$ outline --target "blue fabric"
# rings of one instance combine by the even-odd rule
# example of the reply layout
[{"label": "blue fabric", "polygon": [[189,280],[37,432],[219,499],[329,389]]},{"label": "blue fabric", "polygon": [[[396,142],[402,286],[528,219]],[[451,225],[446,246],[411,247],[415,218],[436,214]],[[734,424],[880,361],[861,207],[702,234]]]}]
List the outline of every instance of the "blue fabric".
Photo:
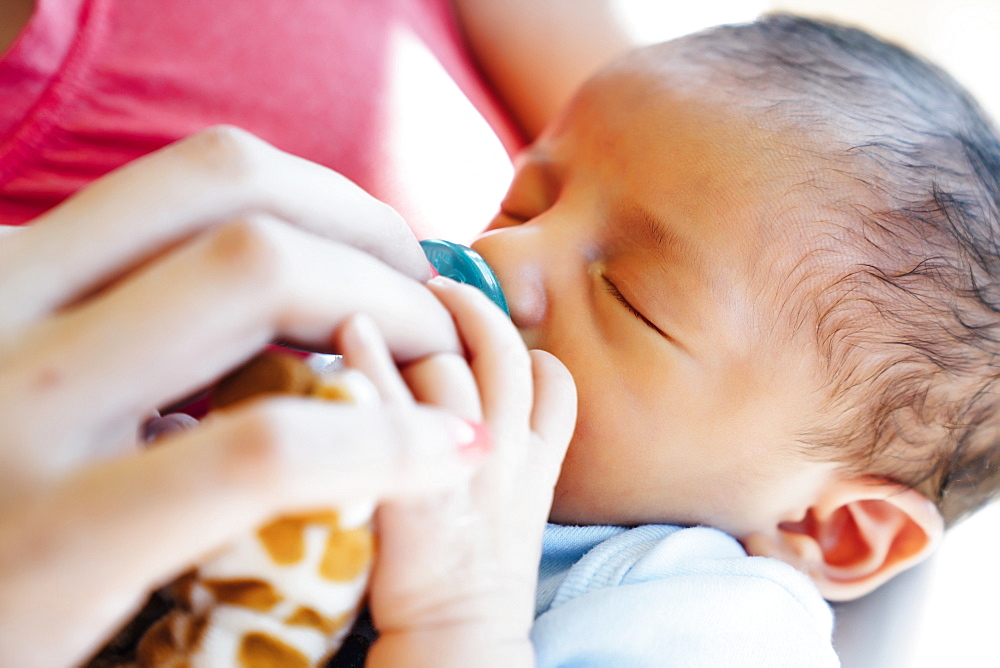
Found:
[{"label": "blue fabric", "polygon": [[549,525],[546,531],[540,573],[533,637],[539,668],[590,666],[664,666],[802,668],[840,666],[831,642],[833,620],[831,610],[809,579],[782,561],[748,556],[735,539],[712,528],[651,525],[630,529],[604,526],[574,527]]}]

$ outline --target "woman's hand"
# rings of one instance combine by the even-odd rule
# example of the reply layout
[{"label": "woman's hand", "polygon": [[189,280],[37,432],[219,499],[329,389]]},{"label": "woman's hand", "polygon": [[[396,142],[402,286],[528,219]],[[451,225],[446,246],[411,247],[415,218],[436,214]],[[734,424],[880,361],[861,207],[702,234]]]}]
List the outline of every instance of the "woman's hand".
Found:
[{"label": "woman's hand", "polygon": [[384,494],[388,488],[433,489],[468,473],[469,459],[455,448],[473,437],[469,426],[441,410],[428,407],[344,406],[290,398],[258,402],[221,414],[167,438],[167,447],[138,448],[140,426],[158,409],[198,390],[275,338],[329,350],[337,326],[351,313],[365,309],[378,323],[398,360],[460,349],[450,314],[421,282],[430,272],[418,245],[398,215],[334,172],[279,151],[240,130],[221,128],[203,132],[109,174],[22,230],[0,236],[0,558],[0,665],[64,665],[83,659],[152,588],[226,540],[284,510]]},{"label": "woman's hand", "polygon": [[413,405],[413,399],[444,407],[471,421],[482,420],[486,430],[477,447],[490,451],[487,460],[463,488],[451,488],[435,496],[384,504],[378,514],[380,548],[371,589],[371,610],[380,638],[372,648],[368,665],[497,666],[534,665],[530,639],[542,537],[560,467],[575,424],[576,398],[572,378],[560,362],[543,351],[527,351],[511,321],[477,290],[443,279],[432,280],[433,290],[455,317],[469,360],[449,353],[429,357],[404,369],[406,384],[396,373],[387,350],[379,351],[378,334],[369,327],[363,339],[344,342],[345,356],[374,380],[385,401],[398,405]]}]

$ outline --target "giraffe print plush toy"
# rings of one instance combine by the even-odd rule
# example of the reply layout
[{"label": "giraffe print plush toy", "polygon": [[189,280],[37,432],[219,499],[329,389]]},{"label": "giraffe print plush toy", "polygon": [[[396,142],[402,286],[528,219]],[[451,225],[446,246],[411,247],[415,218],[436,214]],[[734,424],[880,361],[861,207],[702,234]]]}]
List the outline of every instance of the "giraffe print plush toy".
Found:
[{"label": "giraffe print plush toy", "polygon": [[[141,668],[305,668],[324,665],[339,647],[360,609],[374,557],[374,540],[371,528],[372,503],[354,507],[324,510],[281,517],[247,535],[175,581],[169,589],[173,608],[144,633],[136,649],[134,666]],[[262,394],[287,393],[338,401],[357,401],[358,385],[349,383],[343,374],[325,375],[314,371],[306,361],[290,354],[265,352],[223,380],[214,392],[213,405],[222,408]]]}]

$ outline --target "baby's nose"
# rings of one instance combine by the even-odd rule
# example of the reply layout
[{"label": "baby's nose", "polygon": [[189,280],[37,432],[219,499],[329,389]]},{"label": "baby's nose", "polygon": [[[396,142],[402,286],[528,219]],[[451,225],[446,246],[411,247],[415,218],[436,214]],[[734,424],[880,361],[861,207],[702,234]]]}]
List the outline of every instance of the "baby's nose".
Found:
[{"label": "baby's nose", "polygon": [[518,328],[524,330],[539,326],[544,320],[548,305],[546,261],[539,231],[528,224],[490,231],[474,242],[472,246],[494,270],[503,289],[513,322]]}]

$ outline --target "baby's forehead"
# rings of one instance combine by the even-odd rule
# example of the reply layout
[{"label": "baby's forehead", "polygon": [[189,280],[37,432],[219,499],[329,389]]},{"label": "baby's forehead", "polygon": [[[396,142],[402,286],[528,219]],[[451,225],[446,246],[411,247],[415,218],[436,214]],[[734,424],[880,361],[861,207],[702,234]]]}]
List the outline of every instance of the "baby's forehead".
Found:
[{"label": "baby's forehead", "polygon": [[641,150],[666,161],[699,153],[712,155],[701,168],[733,172],[723,196],[740,199],[744,207],[726,209],[727,219],[712,221],[720,235],[738,234],[750,251],[742,253],[746,262],[736,267],[759,297],[786,308],[798,301],[807,302],[866,260],[863,222],[872,212],[893,209],[893,204],[877,184],[889,181],[878,163],[859,156],[851,149],[864,141],[865,127],[835,118],[822,105],[775,87],[762,94],[762,86],[743,83],[735,76],[689,57],[689,43],[685,38],[631,52],[595,76],[577,102],[576,114],[589,121],[592,108],[642,109],[627,116],[612,113],[612,118],[632,118],[641,113],[647,122],[664,128],[657,140],[643,145]]}]

